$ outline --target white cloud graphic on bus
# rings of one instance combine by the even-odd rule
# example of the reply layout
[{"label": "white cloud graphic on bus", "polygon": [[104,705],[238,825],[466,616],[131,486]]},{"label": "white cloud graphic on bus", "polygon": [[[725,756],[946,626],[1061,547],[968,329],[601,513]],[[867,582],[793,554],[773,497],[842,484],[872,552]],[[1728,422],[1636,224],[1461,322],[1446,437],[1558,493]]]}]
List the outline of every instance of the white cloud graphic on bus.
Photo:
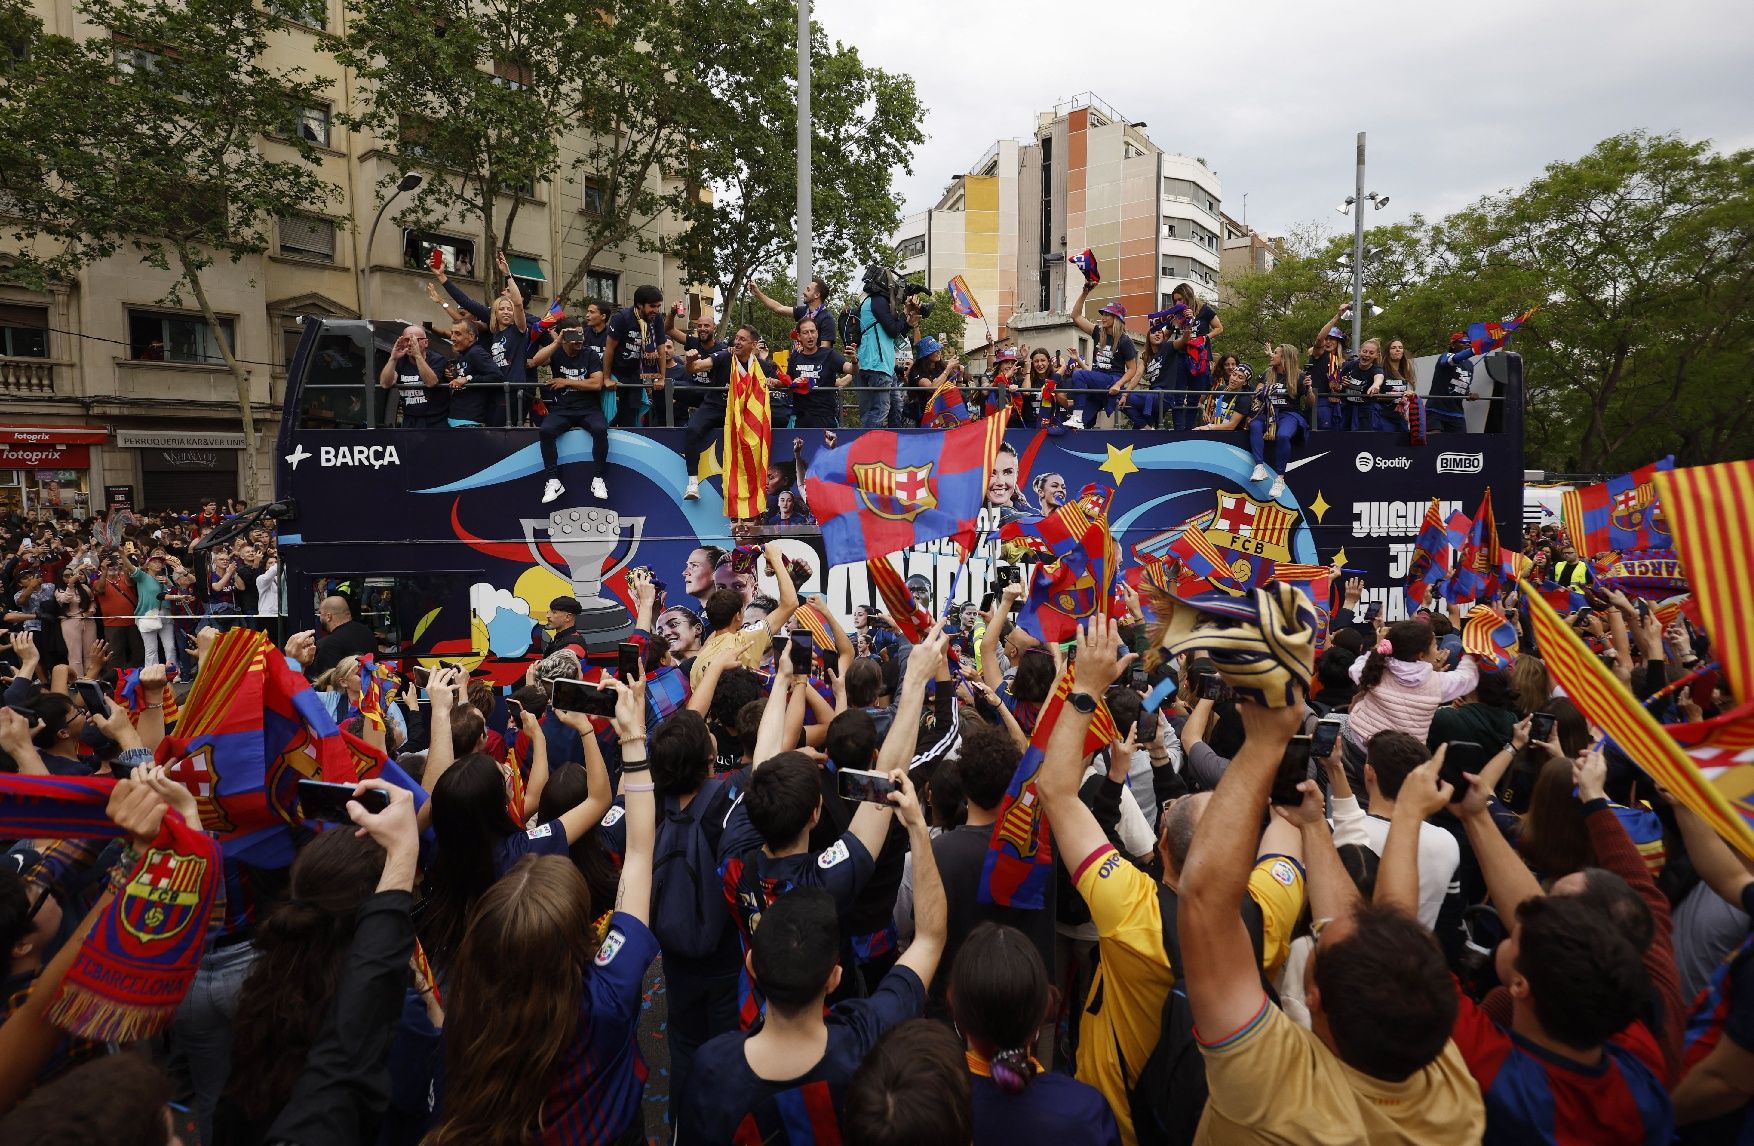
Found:
[{"label": "white cloud graphic on bus", "polygon": [[470,602],[472,614],[481,620],[487,631],[489,650],[496,657],[517,657],[527,653],[532,642],[532,621],[528,603],[508,590],[483,582],[471,584]]}]

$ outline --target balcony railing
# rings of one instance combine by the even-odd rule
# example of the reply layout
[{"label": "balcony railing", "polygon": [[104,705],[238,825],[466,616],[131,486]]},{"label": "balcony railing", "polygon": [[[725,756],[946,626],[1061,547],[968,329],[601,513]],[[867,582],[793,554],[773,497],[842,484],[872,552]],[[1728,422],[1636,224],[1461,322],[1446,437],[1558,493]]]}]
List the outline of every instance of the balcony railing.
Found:
[{"label": "balcony railing", "polygon": [[28,357],[0,356],[0,394],[11,395],[50,395],[56,393],[55,378],[57,368],[70,367],[71,363],[44,358]]}]

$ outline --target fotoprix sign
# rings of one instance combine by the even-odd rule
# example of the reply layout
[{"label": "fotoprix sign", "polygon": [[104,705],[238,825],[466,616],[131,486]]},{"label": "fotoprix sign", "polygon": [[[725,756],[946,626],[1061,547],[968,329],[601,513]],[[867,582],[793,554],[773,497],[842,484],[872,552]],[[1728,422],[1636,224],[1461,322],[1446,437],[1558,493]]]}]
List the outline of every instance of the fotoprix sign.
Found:
[{"label": "fotoprix sign", "polygon": [[13,469],[87,469],[90,463],[88,446],[57,442],[41,444],[20,444],[16,442],[0,442],[0,468]]}]

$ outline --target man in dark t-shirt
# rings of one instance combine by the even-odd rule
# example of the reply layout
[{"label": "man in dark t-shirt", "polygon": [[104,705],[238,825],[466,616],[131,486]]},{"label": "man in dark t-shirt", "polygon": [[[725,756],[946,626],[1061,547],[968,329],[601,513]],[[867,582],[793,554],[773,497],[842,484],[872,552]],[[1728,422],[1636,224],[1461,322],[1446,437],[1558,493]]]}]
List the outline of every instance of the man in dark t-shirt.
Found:
[{"label": "man in dark t-shirt", "polygon": [[539,425],[539,441],[546,481],[541,503],[550,504],[566,491],[559,474],[558,440],[574,428],[584,429],[593,440],[591,494],[599,500],[607,500],[608,421],[603,408],[604,366],[603,347],[607,332],[607,318],[602,305],[594,300],[586,305],[584,321],[567,320],[561,327],[558,339],[535,353],[534,364],[550,366],[551,378],[547,388],[547,412]]},{"label": "man in dark t-shirt", "polygon": [[1449,351],[1439,357],[1434,367],[1425,408],[1427,431],[1432,432],[1466,432],[1466,423],[1463,402],[1472,397],[1473,351],[1465,334],[1452,334]]},{"label": "man in dark t-shirt", "polygon": [[477,326],[468,321],[460,321],[452,325],[449,336],[457,358],[446,366],[445,375],[450,393],[448,424],[453,427],[485,425],[495,397],[502,397],[505,375],[495,363],[491,354],[478,340]]},{"label": "man in dark t-shirt", "polygon": [[617,408],[613,423],[617,427],[637,427],[642,400],[650,387],[655,392],[664,383],[660,371],[659,344],[662,337],[659,316],[662,305],[662,291],[656,286],[644,285],[636,289],[632,305],[616,313],[608,322],[603,351],[605,365],[616,392]]}]

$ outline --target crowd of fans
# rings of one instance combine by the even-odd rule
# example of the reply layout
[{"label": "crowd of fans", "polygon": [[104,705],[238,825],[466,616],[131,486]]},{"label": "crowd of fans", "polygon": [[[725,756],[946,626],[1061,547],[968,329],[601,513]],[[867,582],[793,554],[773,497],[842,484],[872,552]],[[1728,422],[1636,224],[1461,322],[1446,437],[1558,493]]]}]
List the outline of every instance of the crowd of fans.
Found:
[{"label": "crowd of fans", "polygon": [[[1244,700],[1203,655],[1157,656],[1137,596],[1123,621],[1094,620],[1067,646],[1041,646],[1016,625],[1017,584],[950,611],[918,642],[869,608],[844,632],[824,606],[809,613],[830,639],[807,640],[795,580],[777,550],[693,551],[671,595],[647,569],[630,573],[638,663],[607,673],[584,660],[571,599],[557,598],[525,679],[509,693],[442,666],[384,697],[382,729],[365,719],[361,656],[376,645],[344,592],[322,602],[323,631],[292,635],[283,650],[340,724],[387,751],[426,798],[378,779],[388,807],[347,806],[353,825],[298,831],[297,859],[278,870],[227,860],[227,905],[173,1026],[146,1045],[86,1045],[20,1019],[0,1026],[0,1141],[210,1143],[749,1143],[1580,1142],[1742,1142],[1754,1124],[1754,869],[1591,729],[1522,636],[1510,667],[1482,666],[1459,646],[1460,611],[1437,608],[1385,626],[1362,607],[1362,582],[1345,584],[1310,686],[1285,708]],[[120,774],[111,813],[126,828],[189,798],[147,762],[166,734],[163,705],[92,707],[69,677],[99,676],[133,657],[151,699],[186,648],[193,677],[219,629],[271,609],[272,537],[244,537],[223,556],[190,554],[190,539],[219,520],[211,505],[196,519],[112,514],[87,526],[5,527],[6,665],[0,763],[18,774]],[[103,885],[105,854],[17,841],[0,871],[7,1018],[53,984],[55,958]],[[1704,633],[1591,583],[1571,620],[1661,721],[1712,716],[1736,703],[1715,674],[1673,689],[1710,655]],[[1054,875],[1038,908],[985,893],[992,842],[1017,832],[1008,792],[1028,752],[1051,839]],[[189,578],[188,608],[162,622],[201,630],[154,652],[145,618]],[[1563,584],[1576,557],[1552,530],[1525,539]],[[585,679],[610,693],[612,716],[574,711],[561,686]],[[779,595],[757,597],[755,570],[765,560]],[[1086,736],[1102,711],[1113,723],[1093,752]],[[1271,355],[1282,379],[1299,356],[1287,346]]]},{"label": "crowd of fans", "polygon": [[395,395],[402,426],[426,428],[532,424],[539,427],[547,503],[564,493],[557,441],[571,429],[584,429],[592,441],[590,493],[606,500],[609,427],[684,426],[690,497],[697,496],[699,461],[725,427],[727,391],[734,375],[757,370],[770,392],[772,429],[944,427],[1009,409],[1013,426],[1247,432],[1257,466],[1252,481],[1283,474],[1294,446],[1313,429],[1462,432],[1472,391],[1472,349],[1460,334],[1437,360],[1425,400],[1418,397],[1413,359],[1402,341],[1371,338],[1349,351],[1344,327],[1351,305],[1342,305],[1306,348],[1266,345],[1257,366],[1224,349],[1222,320],[1188,283],[1176,287],[1171,308],[1149,315],[1142,344],[1129,332],[1126,306],[1113,302],[1087,316],[1089,284],[1070,307],[1073,325],[1092,341],[1088,361],[1073,347],[1053,349],[1011,343],[992,347],[990,369],[977,377],[940,338],[923,332],[931,302],[912,292],[898,306],[874,289],[838,317],[828,306],[829,285],[814,278],[795,307],[771,298],[751,284],[754,302],[795,321],[781,361],[753,325],[737,326],[727,342],[710,310],[686,327],[684,303],[665,308],[660,288],[641,285],[625,309],[592,299],[531,314],[501,258],[503,289],[490,307],[464,293],[439,269],[427,292],[446,320],[411,324],[397,337],[378,374],[379,386]]}]

